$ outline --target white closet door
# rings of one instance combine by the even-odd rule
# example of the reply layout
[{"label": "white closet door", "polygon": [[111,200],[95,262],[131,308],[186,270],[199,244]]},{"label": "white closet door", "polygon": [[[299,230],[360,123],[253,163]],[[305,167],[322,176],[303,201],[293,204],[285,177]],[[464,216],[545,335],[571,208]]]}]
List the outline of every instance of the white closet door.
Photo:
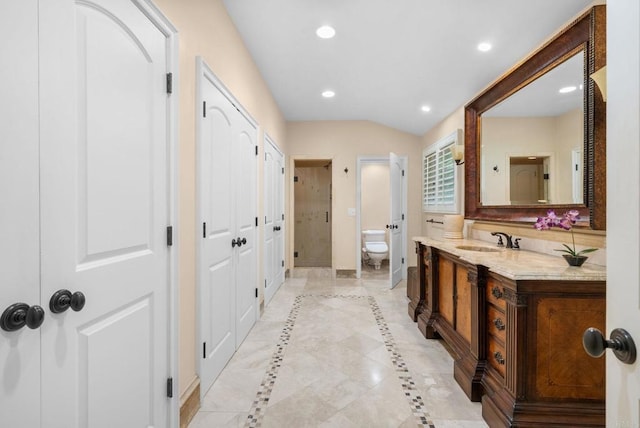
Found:
[{"label": "white closet door", "polygon": [[390,263],[391,288],[395,287],[402,279],[403,251],[403,240],[402,240],[404,224],[402,209],[403,205],[403,184],[404,164],[403,159],[391,152],[389,161],[390,171],[390,178],[391,204],[390,211],[391,215],[390,222],[391,227],[389,231],[390,251],[389,259]]},{"label": "white closet door", "polygon": [[284,215],[285,207],[284,200],[285,178],[285,163],[283,154],[278,151],[276,154],[276,167],[274,184],[275,188],[273,192],[275,201],[274,202],[275,214],[274,218],[276,229],[276,233],[274,240],[275,267],[274,282],[276,285],[276,289],[284,282],[285,266],[284,268],[285,252],[285,219]]},{"label": "white closet door", "polygon": [[236,110],[234,131],[235,137],[233,142],[234,158],[232,165],[232,178],[235,183],[235,213],[237,238],[241,241],[242,245],[237,247],[236,286],[236,348],[240,345],[256,321],[257,262],[256,227],[257,218],[256,199],[257,162],[256,147],[256,127],[240,112]]},{"label": "white closet door", "polygon": [[[2,123],[0,127],[0,199],[2,203],[0,214],[0,313],[14,303],[24,303],[30,306],[40,305],[39,250],[39,147],[38,122],[38,2],[34,0],[4,2],[0,16],[0,49],[4,60],[0,72],[0,81],[4,83],[0,101],[0,116]],[[40,330],[24,327],[14,331],[0,331],[0,427],[37,427],[40,423]]]},{"label": "white closet door", "polygon": [[42,299],[45,303],[58,289],[84,293],[86,304],[79,313],[72,310],[50,315],[42,327],[42,423],[44,427],[77,428],[168,426],[169,401],[166,397],[169,345],[169,253],[166,241],[169,209],[169,180],[167,124],[168,98],[165,85],[167,69],[167,38],[133,0],[57,1],[41,1],[40,8],[41,193]]},{"label": "white closet door", "polygon": [[200,120],[199,151],[199,169],[198,178],[199,188],[200,236],[198,240],[201,244],[198,259],[198,298],[199,348],[196,355],[200,356],[200,369],[201,393],[204,395],[236,350],[235,323],[236,304],[235,287],[235,265],[236,243],[234,196],[234,156],[232,143],[234,136],[233,126],[237,112],[231,103],[215,86],[209,78],[208,73],[200,74],[201,82],[199,91],[202,95],[202,104],[203,112]]},{"label": "white closet door", "polygon": [[275,150],[269,140],[265,138],[264,145],[265,158],[264,163],[264,192],[263,196],[264,206],[264,244],[263,248],[264,258],[264,274],[265,278],[264,289],[264,300],[265,306],[269,303],[275,293],[276,257],[276,224],[275,219],[276,213],[275,186],[277,162]]}]

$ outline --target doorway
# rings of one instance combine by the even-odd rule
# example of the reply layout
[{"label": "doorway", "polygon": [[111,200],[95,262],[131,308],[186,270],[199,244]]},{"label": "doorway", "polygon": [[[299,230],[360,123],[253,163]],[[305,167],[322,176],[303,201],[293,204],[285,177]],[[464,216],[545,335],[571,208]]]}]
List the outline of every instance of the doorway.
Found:
[{"label": "doorway", "polygon": [[331,231],[332,215],[331,211],[332,201],[332,161],[328,158],[318,160],[295,160],[294,169],[294,267],[332,267],[332,242]]},{"label": "doorway", "polygon": [[379,268],[376,268],[374,261],[366,251],[366,238],[364,231],[382,230],[385,234],[384,240],[388,247],[390,235],[388,227],[390,215],[390,172],[389,163],[387,159],[380,161],[363,162],[361,169],[360,217],[361,221],[362,241],[361,277],[371,279],[387,279],[389,275],[389,260],[388,255],[380,264]]}]

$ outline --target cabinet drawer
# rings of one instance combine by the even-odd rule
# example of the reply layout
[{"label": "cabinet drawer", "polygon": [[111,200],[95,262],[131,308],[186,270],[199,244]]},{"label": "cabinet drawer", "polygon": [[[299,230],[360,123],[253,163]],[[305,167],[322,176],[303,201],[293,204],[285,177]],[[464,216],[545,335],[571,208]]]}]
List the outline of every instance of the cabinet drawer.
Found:
[{"label": "cabinet drawer", "polygon": [[490,334],[497,337],[499,339],[504,343],[505,342],[506,328],[506,317],[504,311],[503,311],[492,305],[487,305],[487,329]]},{"label": "cabinet drawer", "polygon": [[506,358],[506,353],[504,347],[493,336],[489,335],[488,346],[488,353],[487,358],[489,365],[499,372],[502,377],[505,378]]},{"label": "cabinet drawer", "polygon": [[504,299],[504,286],[498,281],[492,278],[488,278],[487,282],[486,291],[486,298],[487,302],[503,310],[507,309],[506,308],[506,302]]}]

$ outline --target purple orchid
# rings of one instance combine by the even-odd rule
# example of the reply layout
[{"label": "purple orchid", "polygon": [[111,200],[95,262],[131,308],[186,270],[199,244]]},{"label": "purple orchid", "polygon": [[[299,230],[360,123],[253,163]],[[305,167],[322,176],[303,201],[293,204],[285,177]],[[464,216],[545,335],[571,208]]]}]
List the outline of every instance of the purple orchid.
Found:
[{"label": "purple orchid", "polygon": [[560,217],[556,215],[555,211],[549,210],[546,217],[539,217],[534,225],[537,230],[547,230],[553,227],[558,227],[565,230],[571,231],[572,239],[572,247],[564,244],[565,249],[560,249],[554,250],[566,253],[574,257],[577,257],[597,250],[597,248],[592,248],[576,251],[575,246],[575,240],[572,228],[580,218],[578,210],[571,210],[566,212]]}]

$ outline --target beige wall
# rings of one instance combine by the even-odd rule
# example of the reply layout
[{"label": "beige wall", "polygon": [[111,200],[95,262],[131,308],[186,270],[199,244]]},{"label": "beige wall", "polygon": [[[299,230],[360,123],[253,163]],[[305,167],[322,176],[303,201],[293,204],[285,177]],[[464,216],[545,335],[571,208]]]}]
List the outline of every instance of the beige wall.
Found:
[{"label": "beige wall", "polygon": [[[289,165],[292,165],[292,159],[311,159],[315,158],[332,159],[333,165],[333,225],[333,265],[335,269],[356,269],[356,216],[348,216],[348,208],[356,208],[356,163],[358,155],[388,156],[389,152],[408,156],[408,194],[407,235],[409,239],[407,251],[409,266],[416,265],[415,257],[412,257],[414,245],[409,238],[420,233],[420,219],[421,169],[420,165],[421,149],[419,137],[367,121],[321,121],[317,122],[291,122],[287,124],[287,133]],[[293,239],[293,227],[288,230],[289,249]],[[287,267],[292,266],[290,253],[288,254]],[[288,188],[290,193],[292,180],[288,179]],[[293,217],[289,208],[289,218]],[[348,173],[343,171],[348,167]]]},{"label": "beige wall", "polygon": [[[285,152],[285,122],[272,96],[238,34],[226,11],[221,0],[154,0],[160,9],[178,29],[179,41],[179,53],[178,90],[180,98],[179,107],[179,239],[179,388],[182,400],[196,383],[195,326],[195,205],[195,108],[196,56],[201,56],[216,75],[260,125],[258,143],[262,154],[262,131],[267,132],[281,149]],[[262,204],[260,195],[258,216],[262,214]],[[259,162],[258,176],[262,177],[262,163]],[[262,186],[260,181],[258,187],[262,196]]]},{"label": "beige wall", "polygon": [[[389,224],[390,214],[390,171],[388,163],[371,163],[365,164],[361,167],[361,230],[376,229],[380,229],[385,230],[385,226]],[[385,242],[389,243],[388,235]]]}]

